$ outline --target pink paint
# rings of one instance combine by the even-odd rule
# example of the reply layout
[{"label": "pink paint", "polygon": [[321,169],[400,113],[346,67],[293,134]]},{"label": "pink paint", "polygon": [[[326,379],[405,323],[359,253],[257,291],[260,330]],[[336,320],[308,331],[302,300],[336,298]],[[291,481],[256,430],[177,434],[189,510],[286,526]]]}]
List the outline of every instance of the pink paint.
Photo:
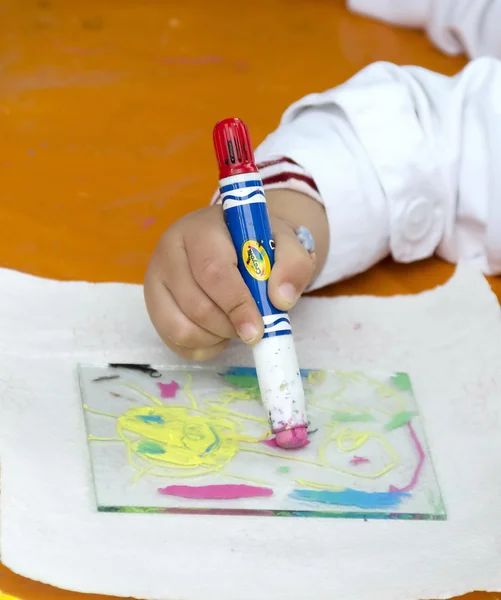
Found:
[{"label": "pink paint", "polygon": [[403,488],[398,488],[390,484],[389,492],[407,492],[411,490],[415,487],[418,482],[420,473],[422,469],[425,459],[425,454],[421,444],[410,421],[407,424],[410,436],[415,446],[418,453],[419,459],[418,464],[411,480],[409,484]]},{"label": "pink paint", "polygon": [[191,499],[212,499],[216,500],[246,498],[255,497],[265,497],[273,495],[273,490],[269,488],[260,487],[243,484],[223,484],[219,485],[194,486],[182,485],[174,485],[163,488],[159,488],[158,492],[164,495],[167,495]]},{"label": "pink paint", "polygon": [[175,398],[176,394],[179,389],[179,385],[176,381],[172,381],[169,383],[156,382],[160,390],[160,394],[162,398]]},{"label": "pink paint", "polygon": [[368,463],[371,461],[367,458],[365,457],[361,457],[355,456],[351,459],[350,463],[356,465],[361,464]]},{"label": "pink paint", "polygon": [[156,219],[152,217],[151,217],[144,219],[142,223],[142,227],[140,227],[144,230],[146,229],[155,223]]},{"label": "pink paint", "polygon": [[[272,439],[264,440],[260,440],[260,443],[264,444],[272,448],[278,448],[282,447],[278,445],[277,440],[276,438],[270,438]],[[301,447],[302,446],[291,446],[288,448],[293,449],[297,449]],[[311,442],[308,440],[306,440],[302,447],[303,447],[309,444]]]},{"label": "pink paint", "polygon": [[264,440],[260,440],[260,443],[264,444],[272,448],[277,448],[278,446],[278,445],[275,438],[271,438],[273,439]]}]

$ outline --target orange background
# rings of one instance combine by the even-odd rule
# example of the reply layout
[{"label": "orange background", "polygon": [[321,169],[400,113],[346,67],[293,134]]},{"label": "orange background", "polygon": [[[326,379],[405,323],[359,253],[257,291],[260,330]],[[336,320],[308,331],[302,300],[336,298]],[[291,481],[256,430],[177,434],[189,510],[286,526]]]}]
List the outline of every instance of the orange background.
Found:
[{"label": "orange background", "polygon": [[[257,0],[238,4],[239,20],[229,12],[229,1],[91,0],[0,0],[0,224],[0,266],[58,279],[141,282],[147,261],[162,231],[182,214],[206,204],[218,180],[211,143],[211,129],[218,119],[236,115],[248,122],[256,144],[277,125],[281,113],[291,102],[309,92],[320,91],[340,83],[371,62],[380,60],[419,65],[453,75],[465,62],[440,55],[420,33],[395,29],[348,14],[341,0]],[[328,294],[363,293],[388,294],[416,292],[447,280],[453,268],[434,259],[410,266],[396,265],[388,260],[369,272],[331,289]],[[83,597],[19,578],[0,565],[0,589],[23,599],[73,599]],[[501,281],[491,281],[501,299]]]}]

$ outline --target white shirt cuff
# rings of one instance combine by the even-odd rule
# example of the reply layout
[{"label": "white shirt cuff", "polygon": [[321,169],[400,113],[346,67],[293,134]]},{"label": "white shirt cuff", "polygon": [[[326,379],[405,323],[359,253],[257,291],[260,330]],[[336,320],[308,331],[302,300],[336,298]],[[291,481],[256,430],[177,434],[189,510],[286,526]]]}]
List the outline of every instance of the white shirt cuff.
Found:
[{"label": "white shirt cuff", "polygon": [[[263,142],[256,152],[257,159],[261,162],[278,155],[286,155],[311,174],[323,200],[329,224],[330,240],[328,255],[324,267],[310,289],[316,289],[366,270],[389,253],[389,221],[385,198],[378,186],[376,176],[367,160],[360,160],[353,148],[357,143],[349,126],[341,115],[335,113],[330,105],[330,112],[319,107],[311,108],[318,96],[309,96],[288,109],[283,118],[281,126]],[[369,187],[362,185],[362,181],[373,183]],[[377,190],[375,194],[366,193],[368,189]]]}]

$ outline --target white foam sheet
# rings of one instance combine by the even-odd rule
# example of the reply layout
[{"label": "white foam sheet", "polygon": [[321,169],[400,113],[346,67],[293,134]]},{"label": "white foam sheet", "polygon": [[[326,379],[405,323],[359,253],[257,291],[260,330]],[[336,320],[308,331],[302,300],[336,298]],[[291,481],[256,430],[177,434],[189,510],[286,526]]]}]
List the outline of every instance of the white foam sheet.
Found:
[{"label": "white foam sheet", "polygon": [[[9,271],[0,271],[0,369],[1,557],[8,567],[27,577],[72,590],[159,600],[289,600],[308,598],[319,600],[392,600],[443,598],[473,590],[501,590],[501,323],[499,306],[486,281],[477,273],[462,265],[447,285],[421,295],[382,299],[367,297],[303,300],[292,315],[300,362],[303,367],[405,370],[411,375],[448,514],[446,522],[343,520],[97,513],[76,372],[76,363],[135,362],[170,365],[182,362],[162,346],[148,320],[140,287],[117,284],[61,283],[39,279]],[[219,360],[219,364],[251,365],[251,352],[237,343]]]}]

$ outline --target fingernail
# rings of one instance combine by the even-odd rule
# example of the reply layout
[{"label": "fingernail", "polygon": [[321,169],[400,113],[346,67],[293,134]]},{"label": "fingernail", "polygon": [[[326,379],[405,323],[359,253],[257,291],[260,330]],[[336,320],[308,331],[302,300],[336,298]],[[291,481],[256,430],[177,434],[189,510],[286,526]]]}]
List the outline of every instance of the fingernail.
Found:
[{"label": "fingernail", "polygon": [[257,328],[251,323],[243,323],[238,330],[238,334],[241,339],[246,343],[250,343],[257,337],[258,333]]},{"label": "fingernail", "polygon": [[288,307],[292,307],[296,303],[298,295],[295,286],[289,283],[284,283],[279,286],[278,291],[279,295],[283,301]]}]

